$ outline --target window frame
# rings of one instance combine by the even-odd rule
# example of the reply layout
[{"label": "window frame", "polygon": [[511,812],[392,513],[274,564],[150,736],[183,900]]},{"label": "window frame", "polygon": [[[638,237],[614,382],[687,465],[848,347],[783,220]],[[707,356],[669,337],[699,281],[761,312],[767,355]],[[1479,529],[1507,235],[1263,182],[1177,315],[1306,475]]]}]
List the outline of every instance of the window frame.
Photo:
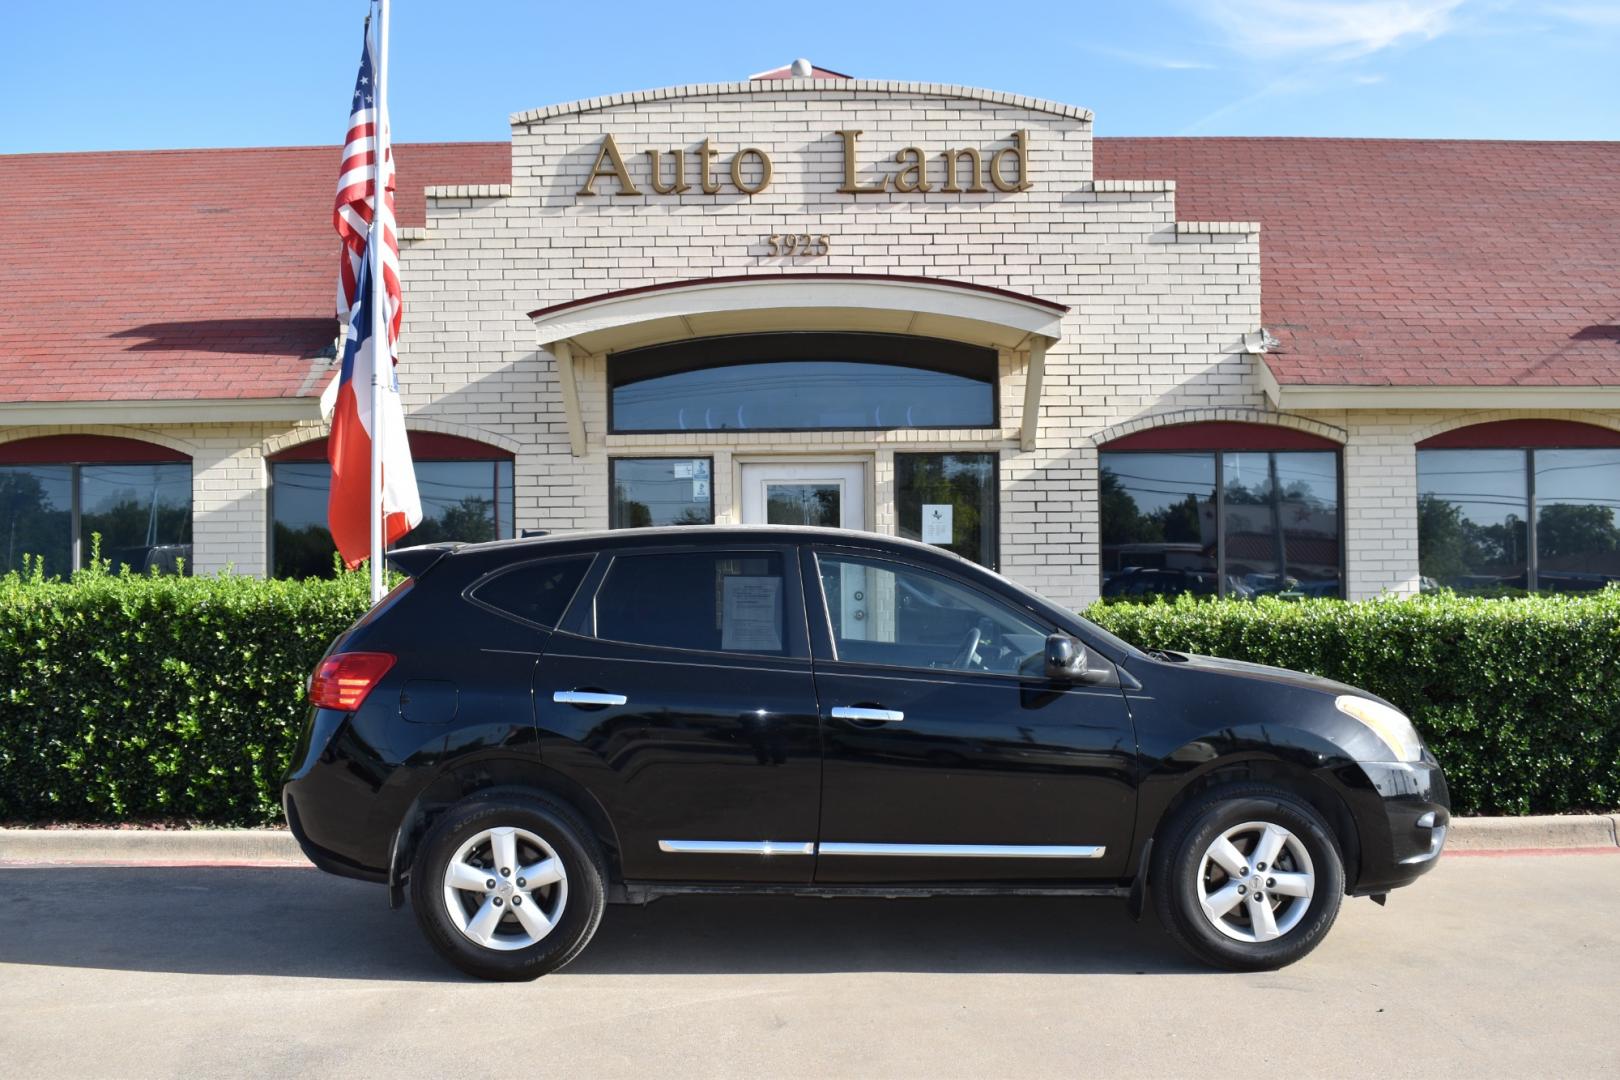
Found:
[{"label": "window frame", "polygon": [[[620,350],[609,354],[606,363],[607,433],[611,435],[704,435],[726,437],[751,433],[774,434],[803,434],[833,431],[881,432],[892,431],[980,431],[998,428],[1002,417],[1000,355],[994,348],[941,338],[883,332],[830,330],[826,331],[768,331],[710,336]],[[617,419],[615,393],[618,388],[655,377],[739,366],[788,362],[858,363],[881,367],[896,367],[949,375],[985,382],[991,394],[988,423],[909,427],[811,427],[724,429],[696,431],[688,429],[620,429]],[[671,364],[671,370],[628,380],[618,378],[627,362],[634,363],[638,354],[660,349],[697,349],[719,343],[722,350],[736,343],[761,338],[805,338],[878,338],[884,347],[912,344],[923,346],[937,345],[964,353],[970,350],[989,354],[978,359],[988,364],[989,377],[983,380],[967,371],[970,366],[965,362],[954,365],[964,370],[953,370],[946,364],[904,364],[875,359],[830,360],[826,358],[794,357],[700,364]]]},{"label": "window frame", "polygon": [[819,615],[810,621],[815,631],[811,636],[814,658],[817,663],[830,663],[895,672],[921,673],[934,677],[962,677],[990,679],[1016,683],[1049,682],[1044,670],[1038,674],[1021,674],[950,668],[936,668],[839,658],[837,636],[831,622],[831,613],[823,582],[821,562],[824,557],[873,563],[886,563],[944,581],[1013,612],[1043,629],[1043,639],[1058,631],[1073,636],[1070,630],[1057,624],[1043,613],[1015,602],[962,576],[954,575],[912,560],[886,553],[834,545],[815,544],[805,547],[805,587],[808,592],[812,583]]},{"label": "window frame", "polygon": [[1096,499],[1099,507],[1098,528],[1099,592],[1102,586],[1105,569],[1102,556],[1101,525],[1101,477],[1104,457],[1109,454],[1172,455],[1179,456],[1212,455],[1214,459],[1216,534],[1215,569],[1218,599],[1227,599],[1227,570],[1225,456],[1234,453],[1289,454],[1294,453],[1331,454],[1335,462],[1336,540],[1338,550],[1339,594],[1335,599],[1346,600],[1347,588],[1345,479],[1343,448],[1312,447],[1217,449],[1186,448],[1182,449],[1153,448],[1135,449],[1127,447],[1112,449],[1105,447],[1098,450]]},{"label": "window frame", "polygon": [[[1537,445],[1489,445],[1461,446],[1433,445],[1416,447],[1414,470],[1418,500],[1424,496],[1421,485],[1422,457],[1425,453],[1499,453],[1504,451],[1519,453],[1523,456],[1524,486],[1526,516],[1525,557],[1526,581],[1525,594],[1532,595],[1544,592],[1540,586],[1539,507],[1536,480],[1536,452],[1543,451],[1611,450],[1615,448],[1596,445]],[[1563,591],[1554,591],[1551,595],[1573,595]],[[1422,540],[1419,534],[1418,541],[1420,552]],[[1421,559],[1418,573],[1422,576]]]},{"label": "window frame", "polygon": [[[714,525],[716,508],[715,497],[715,465],[713,454],[696,454],[688,455],[665,453],[643,455],[633,454],[610,455],[608,459],[608,529],[615,531],[638,527],[615,523],[615,498],[618,464],[623,461],[707,461],[709,469],[708,521],[702,524]],[[653,525],[652,528],[674,528],[689,527],[676,525],[664,526]]]},{"label": "window frame", "polygon": [[[788,544],[685,545],[675,544],[626,547],[601,552],[581,583],[556,630],[601,644],[631,650],[648,650],[657,654],[768,662],[809,661],[812,655],[806,633],[805,599],[801,574],[794,571],[799,567],[798,545]],[[680,556],[743,557],[773,554],[780,558],[783,583],[783,652],[773,653],[671,646],[603,637],[598,632],[597,605],[601,592],[619,559],[644,556]]]}]

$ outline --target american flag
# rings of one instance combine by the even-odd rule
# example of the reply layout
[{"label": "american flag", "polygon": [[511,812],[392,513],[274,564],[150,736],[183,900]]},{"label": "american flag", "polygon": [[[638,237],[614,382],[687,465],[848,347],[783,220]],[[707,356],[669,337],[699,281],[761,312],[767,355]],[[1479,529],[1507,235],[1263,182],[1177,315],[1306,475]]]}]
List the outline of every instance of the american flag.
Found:
[{"label": "american flag", "polygon": [[360,268],[367,255],[367,242],[373,214],[374,168],[380,132],[383,151],[384,199],[381,225],[383,277],[386,292],[390,355],[397,359],[397,344],[402,315],[397,232],[394,215],[395,168],[390,145],[386,107],[378,106],[374,73],[373,43],[368,24],[342,157],[333,214],[334,225],[342,243],[337,301],[338,316],[346,319],[354,307]]}]

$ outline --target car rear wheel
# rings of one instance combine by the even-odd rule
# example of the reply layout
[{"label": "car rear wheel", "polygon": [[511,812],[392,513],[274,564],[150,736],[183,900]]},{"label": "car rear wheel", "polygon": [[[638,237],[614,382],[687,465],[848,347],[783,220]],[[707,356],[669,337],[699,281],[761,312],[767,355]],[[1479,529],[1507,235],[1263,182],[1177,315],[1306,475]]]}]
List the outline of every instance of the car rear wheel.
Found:
[{"label": "car rear wheel", "polygon": [[1339,847],[1327,823],[1310,804],[1281,788],[1264,785],[1235,785],[1211,790],[1179,811],[1156,842],[1150,881],[1160,922],[1185,950],[1205,962],[1232,970],[1267,970],[1291,964],[1314,949],[1335,921],[1345,884]]},{"label": "car rear wheel", "polygon": [[411,871],[412,906],[419,924],[434,950],[461,970],[482,978],[510,981],[533,979],[564,966],[587,945],[599,924],[605,901],[603,860],[593,836],[570,809],[538,796],[473,797],[445,811],[432,826],[419,849]]}]

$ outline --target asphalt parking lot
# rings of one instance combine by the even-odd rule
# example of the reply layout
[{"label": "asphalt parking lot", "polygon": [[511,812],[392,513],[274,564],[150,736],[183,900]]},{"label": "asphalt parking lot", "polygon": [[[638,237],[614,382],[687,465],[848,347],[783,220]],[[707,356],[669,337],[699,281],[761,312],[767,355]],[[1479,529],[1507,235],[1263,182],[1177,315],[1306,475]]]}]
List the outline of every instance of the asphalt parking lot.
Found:
[{"label": "asphalt parking lot", "polygon": [[644,908],[611,907],[594,944],[571,968],[533,984],[486,985],[461,977],[427,950],[408,912],[388,912],[381,890],[300,868],[0,868],[0,1061],[7,1076],[649,1076],[1420,1076],[1611,1076],[1620,1071],[1620,1029],[1613,1020],[1620,980],[1620,858],[1611,854],[1446,857],[1434,873],[1380,909],[1367,900],[1347,902],[1328,941],[1304,963],[1277,973],[1235,976],[1188,964],[1152,923],[1133,924],[1117,901],[1033,899],[892,901],[749,898],[667,900]]}]

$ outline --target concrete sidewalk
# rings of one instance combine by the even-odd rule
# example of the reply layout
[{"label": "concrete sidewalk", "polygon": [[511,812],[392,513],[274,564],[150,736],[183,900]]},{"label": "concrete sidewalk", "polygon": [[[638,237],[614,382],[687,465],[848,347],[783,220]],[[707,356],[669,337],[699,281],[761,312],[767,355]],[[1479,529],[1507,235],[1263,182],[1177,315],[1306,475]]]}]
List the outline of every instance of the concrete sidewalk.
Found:
[{"label": "concrete sidewalk", "polygon": [[[283,829],[199,829],[189,830],[64,828],[56,829],[0,829],[0,865],[130,865],[295,866],[308,865],[290,833]],[[1447,842],[1448,852],[1602,848],[1620,848],[1620,815],[1562,815],[1554,816],[1463,818],[1454,820]]]}]

